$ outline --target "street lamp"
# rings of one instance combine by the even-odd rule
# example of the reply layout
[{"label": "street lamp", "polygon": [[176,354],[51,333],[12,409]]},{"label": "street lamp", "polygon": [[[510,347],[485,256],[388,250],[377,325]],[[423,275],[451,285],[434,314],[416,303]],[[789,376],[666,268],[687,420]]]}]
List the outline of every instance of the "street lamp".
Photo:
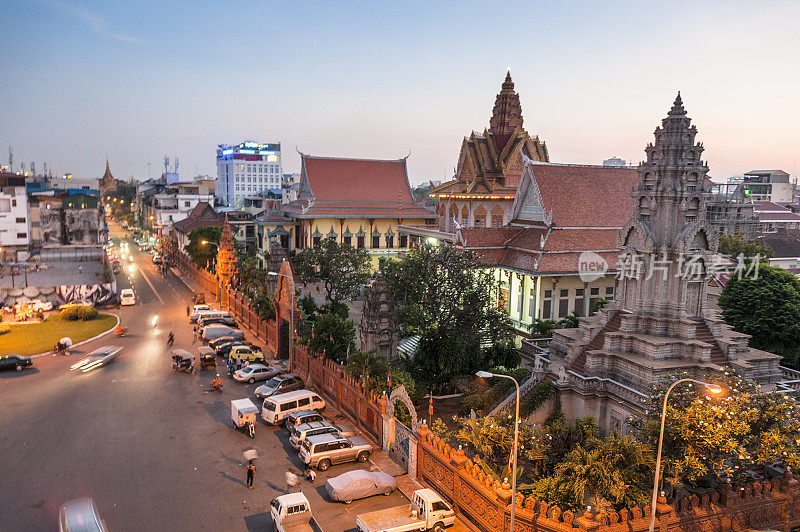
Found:
[{"label": "street lamp", "polygon": [[294,329],[295,325],[294,316],[294,304],[295,288],[294,279],[290,276],[286,274],[271,271],[267,273],[270,276],[280,276],[289,279],[292,284],[292,297],[290,301],[291,313],[290,339],[289,346],[290,361],[289,366],[293,371],[294,353],[294,336],[295,332]]},{"label": "street lamp", "polygon": [[202,243],[200,244],[205,245],[209,245],[207,244],[213,245],[219,249],[219,248],[218,244],[208,241],[204,240],[200,242]]},{"label": "street lamp", "polygon": [[667,403],[670,392],[679,384],[685,382],[690,382],[700,384],[713,394],[719,394],[723,391],[720,386],[689,378],[684,378],[674,382],[667,390],[664,397],[661,418],[661,422],[658,447],[651,507],[651,511],[649,528],[649,532],[654,532],[656,512],[656,507],[658,495],[658,488],[660,477],[660,470],[665,422]]},{"label": "street lamp", "polygon": [[484,378],[497,377],[506,378],[512,380],[516,388],[516,400],[514,429],[514,439],[512,453],[512,499],[510,521],[510,532],[514,532],[516,499],[516,494],[518,438],[519,418],[520,389],[517,380],[509,375],[497,374],[485,371],[477,371],[476,376]]}]

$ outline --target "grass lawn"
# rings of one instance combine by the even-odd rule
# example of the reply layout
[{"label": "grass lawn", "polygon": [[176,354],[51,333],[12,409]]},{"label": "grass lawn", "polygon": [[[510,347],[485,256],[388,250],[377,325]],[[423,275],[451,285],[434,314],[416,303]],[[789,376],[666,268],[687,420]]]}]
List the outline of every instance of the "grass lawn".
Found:
[{"label": "grass lawn", "polygon": [[9,333],[0,335],[0,354],[10,354],[31,355],[45,352],[51,350],[62,337],[70,337],[76,343],[86,340],[110,329],[116,324],[116,317],[108,314],[100,314],[97,319],[89,321],[71,321],[61,320],[58,315],[49,316],[43,323],[27,324],[0,324],[0,330],[10,329]]}]

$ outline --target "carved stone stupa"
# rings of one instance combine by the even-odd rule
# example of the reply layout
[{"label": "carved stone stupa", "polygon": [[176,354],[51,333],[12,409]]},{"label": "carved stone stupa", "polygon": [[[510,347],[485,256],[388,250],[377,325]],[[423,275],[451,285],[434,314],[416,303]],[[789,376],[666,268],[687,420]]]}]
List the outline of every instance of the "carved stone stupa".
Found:
[{"label": "carved stone stupa", "polygon": [[392,296],[387,281],[377,272],[370,283],[366,296],[359,327],[360,350],[365,351],[374,350],[392,360],[396,358],[400,331],[395,301]]},{"label": "carved stone stupa", "polygon": [[223,308],[228,307],[228,289],[238,287],[238,259],[232,232],[228,219],[226,215],[218,249],[216,272],[220,294],[220,301]]},{"label": "carved stone stupa", "polygon": [[563,409],[571,417],[594,416],[604,431],[625,432],[624,420],[632,414],[641,413],[654,384],[667,374],[686,372],[699,380],[730,367],[746,378],[756,380],[766,387],[773,387],[781,379],[780,356],[747,347],[749,336],[733,331],[706,306],[706,288],[717,257],[717,237],[705,218],[707,201],[710,191],[706,175],[709,169],[700,157],[704,146],[694,141],[697,131],[688,118],[679,93],[668,115],[655,131],[655,143],[646,147],[647,160],[639,165],[639,184],[632,192],[635,204],[634,215],[618,233],[618,245],[623,251],[619,259],[618,299],[594,316],[582,319],[579,328],[556,330],[550,346],[552,369],[557,373]]}]

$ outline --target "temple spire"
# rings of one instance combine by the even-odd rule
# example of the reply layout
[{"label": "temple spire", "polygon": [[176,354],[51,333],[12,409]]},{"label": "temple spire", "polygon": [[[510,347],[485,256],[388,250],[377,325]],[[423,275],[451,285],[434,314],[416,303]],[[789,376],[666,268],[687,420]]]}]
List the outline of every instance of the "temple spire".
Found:
[{"label": "temple spire", "polygon": [[489,132],[494,135],[498,152],[502,152],[511,135],[516,128],[523,126],[523,119],[519,96],[514,89],[514,85],[509,70],[501,89],[496,98],[490,123]]},{"label": "temple spire", "polygon": [[671,116],[685,116],[687,113],[683,105],[682,99],[679,90],[677,96],[675,100],[671,109],[668,114]]}]

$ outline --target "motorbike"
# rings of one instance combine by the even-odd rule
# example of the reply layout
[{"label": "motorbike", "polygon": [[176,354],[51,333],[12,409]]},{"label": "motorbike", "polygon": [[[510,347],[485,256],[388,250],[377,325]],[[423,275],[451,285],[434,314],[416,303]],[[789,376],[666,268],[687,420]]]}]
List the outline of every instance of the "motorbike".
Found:
[{"label": "motorbike", "polygon": [[212,391],[215,391],[221,393],[222,391],[223,383],[219,382],[212,381],[211,387]]},{"label": "motorbike", "polygon": [[167,344],[170,348],[174,343],[174,337],[175,336],[171,335],[167,338]]},{"label": "motorbike", "polygon": [[127,328],[125,327],[117,327],[114,332],[115,336],[118,337],[123,337],[125,336],[127,332]]}]

